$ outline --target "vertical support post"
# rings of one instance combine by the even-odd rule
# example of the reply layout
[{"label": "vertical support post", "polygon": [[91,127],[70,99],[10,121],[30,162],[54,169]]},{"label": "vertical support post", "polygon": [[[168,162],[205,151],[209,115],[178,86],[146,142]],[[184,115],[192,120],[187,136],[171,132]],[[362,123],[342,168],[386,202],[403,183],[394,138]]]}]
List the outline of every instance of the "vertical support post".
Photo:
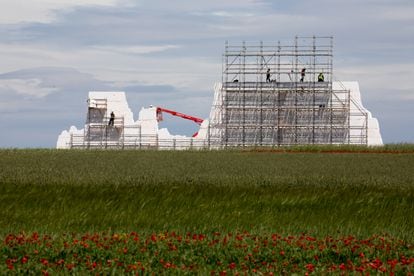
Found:
[{"label": "vertical support post", "polygon": [[105,141],[104,139],[105,143],[105,149],[107,149],[107,144],[108,140],[107,142],[108,134],[108,126],[106,125],[104,126],[105,132]]},{"label": "vertical support post", "polygon": [[316,104],[315,99],[316,95],[315,97],[316,75],[316,67],[317,69],[316,62],[316,39],[314,35],[313,38],[313,42],[312,53],[313,57],[312,72],[313,70],[312,77],[312,122],[312,144],[315,144],[315,106]]},{"label": "vertical support post", "polygon": [[[280,98],[281,88],[277,89],[277,143],[279,147],[281,144],[282,137],[281,133],[280,120],[281,107],[282,107]],[[278,70],[277,68],[278,74],[278,84],[277,84],[278,86],[281,80],[280,78],[281,74],[281,63],[280,65],[281,59],[281,48],[280,41],[278,41],[277,54],[277,58],[278,64],[277,62]]]},{"label": "vertical support post", "polygon": [[368,113],[365,113],[365,123],[366,121],[365,128],[365,143],[367,147],[368,145],[368,133],[369,135],[368,129],[369,125],[368,127]]},{"label": "vertical support post", "polygon": [[90,109],[89,102],[90,102],[89,97],[87,101],[88,103],[88,108],[87,117],[87,121],[85,125],[85,129],[87,132],[85,133],[84,131],[84,143],[87,138],[87,149],[89,149],[90,145],[90,117],[91,117],[90,113]]},{"label": "vertical support post", "polygon": [[330,143],[332,146],[333,142],[333,113],[334,115],[333,110],[333,93],[331,89],[330,92]]},{"label": "vertical support post", "polygon": [[142,145],[142,136],[141,125],[139,125],[139,149],[141,149]]},{"label": "vertical support post", "polygon": [[347,121],[348,133],[348,145],[350,144],[351,140],[351,128],[350,123],[351,119],[350,108],[350,102],[351,104],[350,97],[350,90],[347,90],[347,106],[346,108],[347,112],[346,112],[348,123]]},{"label": "vertical support post", "polygon": [[[245,141],[246,135],[245,131],[246,127],[246,76],[245,72],[246,62],[246,48],[245,41],[243,41],[242,47],[241,56],[239,61],[242,67],[238,69],[241,73],[241,78],[240,78],[242,83],[239,87],[237,98],[239,102],[240,101],[240,97],[242,97],[242,112],[241,117],[242,123],[241,144],[244,148],[245,144]],[[236,144],[240,144],[240,138],[238,136],[237,138]],[[240,134],[238,128],[237,132],[237,136],[241,135]],[[241,115],[236,113],[235,116],[239,117]],[[235,118],[237,121],[241,119],[239,118]]]},{"label": "vertical support post", "polygon": [[[263,82],[260,82],[260,92],[259,99],[260,103],[259,110],[259,145],[262,146],[263,144]],[[263,68],[263,43],[264,42],[260,41],[260,57],[261,55],[260,63],[260,67],[259,69]],[[266,86],[267,88],[267,83]]]},{"label": "vertical support post", "polygon": [[209,151],[211,149],[210,138],[211,140],[210,125],[211,121],[209,121],[207,132],[207,137],[208,147]]},{"label": "vertical support post", "polygon": [[122,135],[122,149],[124,149],[125,141],[125,128],[124,121],[124,117],[122,117],[122,127],[121,125],[122,129],[121,127]]},{"label": "vertical support post", "polygon": [[295,93],[294,91],[295,97],[295,110],[294,114],[295,118],[295,128],[294,139],[294,144],[297,144],[298,142],[297,138],[298,134],[298,80],[297,82],[299,70],[298,65],[298,38],[296,35],[295,40],[295,49],[294,53],[295,59]]},{"label": "vertical support post", "polygon": [[224,70],[225,74],[223,74],[222,91],[221,96],[222,94],[222,108],[221,106],[222,111],[221,115],[222,119],[222,124],[224,124],[224,128],[221,134],[222,135],[221,139],[221,143],[224,144],[225,149],[228,145],[228,119],[229,121],[228,114],[228,106],[227,87],[229,66],[229,59],[228,52],[229,46],[228,41],[226,41],[225,46],[225,54],[224,58],[225,62],[225,66]]}]

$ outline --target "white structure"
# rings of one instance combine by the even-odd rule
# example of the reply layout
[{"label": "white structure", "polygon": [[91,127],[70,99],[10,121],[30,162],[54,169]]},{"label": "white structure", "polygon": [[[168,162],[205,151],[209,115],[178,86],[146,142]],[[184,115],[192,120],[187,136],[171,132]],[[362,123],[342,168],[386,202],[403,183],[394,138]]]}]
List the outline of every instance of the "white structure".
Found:
[{"label": "white structure", "polygon": [[[186,149],[192,147],[205,147],[208,119],[201,125],[199,133],[195,138],[178,135],[171,135],[167,128],[158,128],[157,107],[142,108],[139,113],[138,120],[134,122],[133,114],[128,105],[124,92],[89,92],[88,103],[88,109],[85,127],[81,130],[72,125],[68,131],[64,130],[58,137],[57,148],[131,148]],[[113,125],[109,125],[110,115],[113,112],[115,116]]]},{"label": "white structure", "polygon": [[[358,141],[358,137],[363,137],[358,133],[353,133],[357,131],[354,129],[360,129],[364,130],[364,125],[366,122],[366,132],[367,139],[366,144],[369,146],[379,146],[383,145],[383,143],[380,131],[378,120],[372,116],[371,112],[369,111],[363,106],[358,82],[354,81],[355,82],[333,82],[333,89],[336,90],[344,89],[350,91],[350,144],[363,144],[362,141]],[[366,118],[361,118],[361,116],[354,116],[362,113],[366,114]]]},{"label": "white structure", "polygon": [[[159,109],[155,107],[142,108],[137,121],[134,120],[123,92],[89,92],[88,109],[85,128],[79,130],[74,127],[62,132],[57,141],[57,148],[147,148],[170,149],[246,147],[257,146],[261,147],[272,146],[315,144],[330,144],[383,145],[378,122],[362,104],[358,82],[333,82],[333,37],[312,37],[295,37],[294,43],[288,44],[278,42],[265,45],[261,42],[251,44],[245,43],[230,45],[226,42],[223,63],[222,82],[215,85],[214,98],[209,118],[203,121],[196,118],[198,123],[202,121],[197,137],[173,136],[165,129],[158,129]],[[111,112],[115,113],[114,120],[110,122]]]},{"label": "white structure", "polygon": [[[65,149],[70,148],[147,148],[170,149],[209,148],[220,148],[219,142],[211,138],[219,130],[209,127],[211,121],[217,121],[220,117],[220,111],[217,107],[222,105],[222,84],[218,82],[215,86],[214,98],[209,118],[202,123],[196,137],[189,137],[178,135],[171,135],[166,127],[159,130],[157,116],[156,107],[142,108],[139,113],[138,120],[134,121],[133,114],[128,105],[126,97],[124,92],[89,92],[88,103],[88,116],[85,127],[81,130],[72,125],[69,130],[62,131],[57,140],[57,148]],[[346,89],[350,91],[350,144],[382,145],[383,144],[377,119],[372,117],[371,113],[363,107],[358,82],[333,82],[333,89]],[[360,130],[367,131],[367,142],[359,141],[360,133],[352,133]],[[114,126],[108,126],[111,111],[115,114]],[[366,118],[359,116],[360,112],[367,114]],[[367,123],[367,128],[361,127]]]}]

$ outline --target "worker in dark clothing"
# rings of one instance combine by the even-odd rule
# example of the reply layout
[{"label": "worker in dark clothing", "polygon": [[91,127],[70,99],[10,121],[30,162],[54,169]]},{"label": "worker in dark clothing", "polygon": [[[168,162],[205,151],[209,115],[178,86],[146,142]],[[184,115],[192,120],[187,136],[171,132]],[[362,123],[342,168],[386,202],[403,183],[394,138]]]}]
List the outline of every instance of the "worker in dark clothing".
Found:
[{"label": "worker in dark clothing", "polygon": [[112,111],[110,115],[110,117],[109,121],[108,126],[114,126],[115,115],[113,111]]},{"label": "worker in dark clothing", "polygon": [[318,75],[318,82],[324,82],[324,76],[322,72]]},{"label": "worker in dark clothing", "polygon": [[270,73],[270,69],[267,69],[266,78],[266,82],[271,82],[270,78],[271,74]]},{"label": "worker in dark clothing", "polygon": [[300,82],[304,82],[306,68],[303,68],[301,71],[301,77]]}]

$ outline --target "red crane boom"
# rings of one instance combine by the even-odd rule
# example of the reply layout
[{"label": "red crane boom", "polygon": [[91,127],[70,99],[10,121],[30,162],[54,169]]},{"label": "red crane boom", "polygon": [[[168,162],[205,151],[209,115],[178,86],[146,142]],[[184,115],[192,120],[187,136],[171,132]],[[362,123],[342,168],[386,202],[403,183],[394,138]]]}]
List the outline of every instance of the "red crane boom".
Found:
[{"label": "red crane boom", "polygon": [[165,112],[170,114],[174,116],[181,117],[181,118],[193,121],[198,124],[201,125],[201,124],[204,120],[193,116],[187,115],[182,113],[167,109],[159,107],[157,107],[157,119],[158,121],[162,121],[163,120],[162,116],[162,112]]},{"label": "red crane boom", "polygon": [[[159,107],[157,107],[156,113],[158,122],[163,120],[162,113],[163,112],[165,112],[178,117],[185,119],[190,120],[198,124],[199,125],[201,125],[204,120],[203,119],[188,115],[182,113],[167,109]],[[198,134],[198,132],[197,132],[193,134],[192,137],[196,137]]]}]

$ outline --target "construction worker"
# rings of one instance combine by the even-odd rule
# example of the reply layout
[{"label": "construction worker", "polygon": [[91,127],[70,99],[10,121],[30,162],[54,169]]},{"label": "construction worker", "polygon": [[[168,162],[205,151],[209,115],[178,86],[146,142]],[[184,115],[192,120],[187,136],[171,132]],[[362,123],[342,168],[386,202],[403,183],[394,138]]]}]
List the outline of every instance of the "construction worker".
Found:
[{"label": "construction worker", "polygon": [[306,68],[303,68],[301,71],[301,77],[300,82],[304,82]]},{"label": "construction worker", "polygon": [[270,73],[270,69],[267,69],[266,78],[266,82],[271,82],[270,78],[271,74]]},{"label": "construction worker", "polygon": [[110,115],[110,117],[109,121],[108,126],[114,126],[115,115],[113,111],[112,111]]},{"label": "construction worker", "polygon": [[318,75],[318,82],[324,82],[324,76],[322,72]]}]

